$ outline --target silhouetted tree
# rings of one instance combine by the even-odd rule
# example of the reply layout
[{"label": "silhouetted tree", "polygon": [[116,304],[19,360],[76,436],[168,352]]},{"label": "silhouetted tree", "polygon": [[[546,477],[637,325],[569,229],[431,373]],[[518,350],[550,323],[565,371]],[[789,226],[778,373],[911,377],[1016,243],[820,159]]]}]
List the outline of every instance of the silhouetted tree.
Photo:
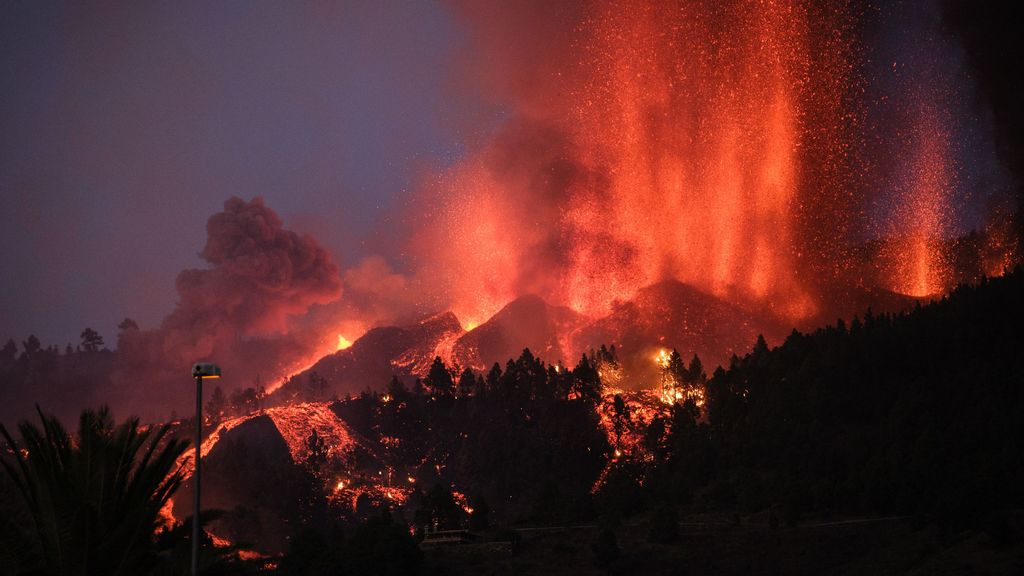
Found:
[{"label": "silhouetted tree", "polygon": [[118,324],[119,330],[124,331],[135,330],[139,330],[139,327],[135,320],[127,317]]},{"label": "silhouetted tree", "polygon": [[22,358],[27,358],[29,359],[40,352],[41,348],[41,344],[38,338],[34,335],[29,335],[27,339],[23,343],[23,349]]},{"label": "silhouetted tree", "polygon": [[440,356],[436,356],[423,383],[428,393],[434,396],[439,397],[449,396],[453,393],[454,384],[451,373],[448,370]]},{"label": "silhouetted tree", "polygon": [[251,412],[255,409],[257,401],[256,389],[251,387],[246,389],[236,390],[231,396],[231,405],[236,414],[243,415]]},{"label": "silhouetted tree", "polygon": [[417,377],[414,381],[412,389],[413,394],[418,397],[425,395],[425,389],[421,378]]},{"label": "silhouetted tree", "polygon": [[602,393],[602,385],[597,371],[587,356],[583,355],[581,359],[573,371],[573,381],[572,392],[573,396],[591,403],[595,404],[600,401]]},{"label": "silhouetted tree", "polygon": [[217,424],[222,420],[227,406],[227,400],[220,386],[215,387],[206,405],[206,414],[212,424]]},{"label": "silhouetted tree", "polygon": [[398,402],[400,402],[408,396],[408,391],[405,387],[404,383],[395,375],[393,375],[386,389],[386,393]]},{"label": "silhouetted tree", "polygon": [[502,375],[502,371],[500,366],[498,363],[494,363],[486,377],[486,383],[488,392],[494,392],[498,390],[500,380]]},{"label": "silhouetted tree", "polygon": [[691,360],[687,373],[688,378],[687,380],[690,384],[702,386],[706,382],[707,376],[705,372],[701,361],[698,355],[695,353]]},{"label": "silhouetted tree", "polygon": [[85,352],[92,353],[99,351],[104,345],[103,339],[98,332],[90,328],[85,328],[81,334],[81,344],[82,348]]},{"label": "silhouetted tree", "polygon": [[0,351],[0,364],[11,364],[15,360],[17,352],[17,348],[13,339],[9,339]]},{"label": "silhouetted tree", "polygon": [[179,486],[182,478],[175,462],[188,446],[186,441],[167,438],[169,426],[141,428],[138,419],[132,418],[116,426],[105,406],[96,412],[86,410],[80,417],[77,437],[72,438],[58,420],[39,412],[42,428],[26,421],[19,425],[20,440],[16,441],[1,424],[0,434],[14,450],[0,463],[13,481],[33,520],[31,526],[25,526],[28,548],[21,550],[19,573],[133,575],[147,572],[157,562],[153,537],[160,510]]},{"label": "silhouetted tree", "polygon": [[459,395],[465,397],[472,396],[475,394],[476,376],[468,366],[462,373],[460,377],[457,390]]}]

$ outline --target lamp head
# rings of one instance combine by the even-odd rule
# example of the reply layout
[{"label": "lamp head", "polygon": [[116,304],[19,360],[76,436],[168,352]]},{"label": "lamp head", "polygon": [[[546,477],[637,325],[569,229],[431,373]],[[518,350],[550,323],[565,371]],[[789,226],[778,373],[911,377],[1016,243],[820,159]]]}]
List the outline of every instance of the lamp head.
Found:
[{"label": "lamp head", "polygon": [[207,379],[218,378],[221,376],[221,370],[218,365],[211,363],[195,363],[192,368],[192,377],[197,378]]}]

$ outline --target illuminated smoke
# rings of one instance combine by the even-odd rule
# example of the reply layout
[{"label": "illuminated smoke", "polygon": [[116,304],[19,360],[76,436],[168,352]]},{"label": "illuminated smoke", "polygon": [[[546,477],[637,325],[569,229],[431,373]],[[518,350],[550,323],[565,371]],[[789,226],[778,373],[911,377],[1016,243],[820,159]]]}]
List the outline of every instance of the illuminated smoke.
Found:
[{"label": "illuminated smoke", "polygon": [[[817,312],[820,277],[838,277],[850,210],[842,188],[848,133],[858,118],[844,107],[851,80],[853,50],[847,13],[795,0],[771,2],[595,2],[578,11],[564,8],[507,19],[507,7],[465,7],[492,72],[476,70],[509,108],[496,137],[428,186],[411,251],[419,264],[444,271],[443,290],[464,322],[480,322],[519,294],[534,293],[593,317],[606,313],[614,302],[630,299],[638,289],[667,278],[677,279],[724,298],[766,306],[783,318],[799,320]],[[532,21],[560,27],[557,33],[540,39],[524,25]]]},{"label": "illuminated smoke", "polygon": [[284,229],[281,219],[258,198],[248,202],[233,197],[207,223],[207,242],[200,255],[211,267],[181,271],[177,279],[179,303],[156,330],[125,330],[119,335],[120,368],[114,379],[116,392],[100,400],[126,404],[145,414],[180,407],[187,396],[179,393],[183,383],[187,383],[191,362],[215,361],[222,365],[226,375],[224,386],[229,389],[253,386],[259,376],[264,385],[288,374],[295,363],[336,348],[336,335],[321,334],[303,318],[316,306],[336,300],[342,291],[339,273],[329,254],[312,239]]},{"label": "illuminated smoke", "polygon": [[[531,294],[598,319],[645,287],[667,279],[686,283],[744,309],[768,313],[783,324],[807,326],[841,315],[859,313],[872,302],[852,297],[881,289],[917,296],[940,293],[971,276],[967,269],[956,269],[950,253],[954,237],[985,226],[978,206],[1005,191],[1000,176],[985,174],[967,180],[957,171],[961,158],[994,159],[992,144],[967,120],[972,116],[962,100],[970,84],[962,69],[949,69],[954,45],[942,38],[932,16],[909,6],[896,15],[856,3],[797,0],[596,1],[577,3],[468,3],[457,6],[472,32],[473,54],[460,81],[482,89],[493,99],[493,113],[469,128],[468,154],[454,166],[430,179],[412,203],[410,255],[425,291],[450,304],[464,325],[478,325],[518,295]],[[1009,224],[990,228],[982,258],[985,271],[1001,270],[1014,261]],[[864,44],[864,22],[882,28],[871,47]],[[871,60],[882,53],[900,59],[890,72]],[[903,35],[904,20],[920,20],[912,32]]]}]

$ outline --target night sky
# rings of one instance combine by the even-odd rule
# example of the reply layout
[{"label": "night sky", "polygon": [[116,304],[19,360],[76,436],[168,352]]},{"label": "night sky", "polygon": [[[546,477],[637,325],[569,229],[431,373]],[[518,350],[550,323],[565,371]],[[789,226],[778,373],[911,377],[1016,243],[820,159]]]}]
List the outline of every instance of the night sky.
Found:
[{"label": "night sky", "polygon": [[419,171],[451,163],[459,154],[455,110],[468,104],[453,98],[449,68],[464,34],[448,9],[431,3],[223,2],[90,3],[4,2],[0,19],[0,195],[3,207],[0,211],[0,339],[22,339],[33,332],[46,344],[78,343],[78,334],[86,325],[98,329],[113,346],[118,322],[126,315],[151,328],[175,305],[174,277],[185,267],[199,267],[207,220],[230,196],[263,197],[291,229],[314,236],[344,266],[359,257],[360,243],[382,225],[390,206],[412,185]]},{"label": "night sky", "polygon": [[[309,235],[330,252],[342,271],[358,266],[362,258],[380,253],[397,272],[404,272],[406,213],[424,182],[478,150],[507,118],[527,114],[553,95],[535,85],[558,70],[535,56],[560,45],[561,26],[578,16],[570,3],[508,3],[501,9],[472,3],[398,2],[283,2],[228,1],[212,3],[4,2],[0,8],[0,343],[36,334],[45,345],[77,343],[83,327],[96,328],[113,347],[119,321],[130,316],[144,328],[155,328],[176,305],[175,278],[183,269],[205,267],[198,255],[206,240],[205,222],[231,197],[263,197],[288,228]],[[940,31],[938,0],[882,2],[867,11],[861,72],[869,79],[865,91],[867,145],[881,133],[899,142],[892,130],[898,112],[917,98],[937,98],[956,120],[948,126],[957,167],[956,233],[980,226],[988,206],[1008,188],[1009,177],[994,155],[991,112],[975,89],[958,43]],[[884,231],[896,183],[870,184],[875,189],[865,216]],[[916,97],[907,86],[938,85],[944,90]],[[891,176],[884,157],[875,172]]]}]

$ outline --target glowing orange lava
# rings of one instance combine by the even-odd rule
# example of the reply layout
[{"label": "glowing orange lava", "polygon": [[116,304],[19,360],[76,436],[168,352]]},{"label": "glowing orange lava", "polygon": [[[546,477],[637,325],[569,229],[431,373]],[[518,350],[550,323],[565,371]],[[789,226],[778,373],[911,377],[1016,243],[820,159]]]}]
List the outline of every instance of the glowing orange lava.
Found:
[{"label": "glowing orange lava", "polygon": [[913,134],[913,145],[908,173],[909,183],[902,192],[893,225],[893,244],[890,248],[892,286],[894,291],[917,297],[941,294],[950,287],[953,271],[943,247],[943,240],[948,234],[951,193],[954,175],[949,154],[949,136],[943,127],[939,111],[926,102],[920,105],[919,116]]},{"label": "glowing orange lava", "polygon": [[[416,246],[448,273],[446,291],[459,318],[485,318],[516,297],[530,292],[589,316],[601,315],[642,288],[669,277],[732,300],[762,304],[789,320],[807,318],[820,308],[815,287],[807,284],[802,259],[818,257],[843,227],[843,217],[817,209],[838,194],[842,184],[827,179],[846,150],[841,127],[853,115],[843,109],[842,92],[852,71],[850,41],[843,10],[826,10],[807,0],[649,2],[649,0],[595,2],[573,37],[571,56],[557,75],[558,97],[530,107],[530,120],[511,124],[492,144],[440,177],[433,188],[441,206],[429,215],[441,223],[419,235]],[[821,238],[808,232],[811,211],[814,217]],[[813,236],[813,248],[798,249]]]}]

